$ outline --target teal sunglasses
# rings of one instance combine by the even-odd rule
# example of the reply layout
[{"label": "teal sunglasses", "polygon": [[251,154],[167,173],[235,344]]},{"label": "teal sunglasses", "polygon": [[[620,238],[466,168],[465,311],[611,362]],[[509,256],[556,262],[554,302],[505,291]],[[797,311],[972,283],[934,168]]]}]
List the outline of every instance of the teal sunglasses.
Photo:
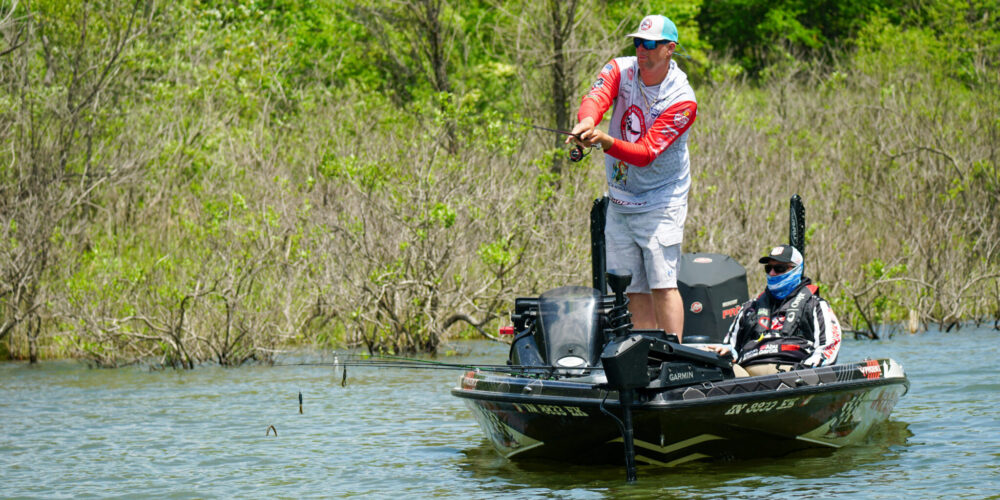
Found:
[{"label": "teal sunglasses", "polygon": [[633,38],[634,45],[637,49],[641,45],[647,50],[654,50],[658,44],[664,44],[669,42],[669,40],[663,40],[657,41],[638,38]]}]

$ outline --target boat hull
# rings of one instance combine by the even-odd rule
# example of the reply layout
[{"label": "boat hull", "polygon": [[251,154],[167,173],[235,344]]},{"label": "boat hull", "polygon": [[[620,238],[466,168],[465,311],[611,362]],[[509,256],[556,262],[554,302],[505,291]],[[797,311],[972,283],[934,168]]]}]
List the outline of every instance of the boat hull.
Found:
[{"label": "boat hull", "polygon": [[[872,427],[886,420],[899,398],[908,390],[908,382],[901,367],[891,358],[763,376],[711,382],[657,392],[640,391],[632,413],[637,461],[669,467],[693,460],[768,457],[814,447],[837,448],[862,441]],[[552,380],[468,371],[451,393],[465,401],[488,438],[500,453],[509,458],[544,458],[580,463],[614,463],[622,461],[622,435],[616,420],[623,416],[617,393],[600,387],[599,380],[574,381],[572,377]]]}]

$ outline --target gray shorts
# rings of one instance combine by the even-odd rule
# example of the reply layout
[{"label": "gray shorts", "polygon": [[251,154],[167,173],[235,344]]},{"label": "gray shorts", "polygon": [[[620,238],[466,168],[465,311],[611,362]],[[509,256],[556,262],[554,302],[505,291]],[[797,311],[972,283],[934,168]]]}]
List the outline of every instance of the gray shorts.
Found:
[{"label": "gray shorts", "polygon": [[651,289],[677,288],[677,273],[687,209],[686,204],[637,214],[627,214],[619,213],[609,206],[605,231],[607,269],[625,271],[632,274],[632,281],[626,293],[650,293]]}]

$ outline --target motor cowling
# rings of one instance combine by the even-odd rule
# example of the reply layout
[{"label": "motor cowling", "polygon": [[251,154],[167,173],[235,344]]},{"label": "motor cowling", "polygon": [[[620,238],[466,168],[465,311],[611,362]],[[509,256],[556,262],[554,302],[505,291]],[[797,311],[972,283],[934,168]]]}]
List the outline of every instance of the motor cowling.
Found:
[{"label": "motor cowling", "polygon": [[740,306],[748,300],[749,296],[745,268],[729,256],[715,253],[688,253],[681,256],[678,273],[678,286],[684,305],[684,322],[683,339],[685,343],[721,343],[739,311]]},{"label": "motor cowling", "polygon": [[511,351],[511,364],[526,366],[552,366],[562,368],[585,368],[599,365],[599,358],[604,337],[601,318],[603,303],[601,294],[593,288],[576,286],[564,286],[543,293],[536,299],[518,299],[512,318],[519,333],[513,341]]}]

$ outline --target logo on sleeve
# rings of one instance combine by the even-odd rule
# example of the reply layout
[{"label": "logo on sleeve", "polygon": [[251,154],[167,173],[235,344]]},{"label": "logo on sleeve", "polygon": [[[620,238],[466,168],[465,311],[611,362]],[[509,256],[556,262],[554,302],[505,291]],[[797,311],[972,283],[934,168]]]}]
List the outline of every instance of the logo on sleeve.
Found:
[{"label": "logo on sleeve", "polygon": [[664,126],[662,133],[666,138],[668,138],[672,140],[679,135],[679,132],[673,128],[672,128],[668,126]]},{"label": "logo on sleeve", "polygon": [[674,125],[679,128],[683,128],[689,123],[690,119],[690,110],[685,110],[681,112],[674,115]]}]

